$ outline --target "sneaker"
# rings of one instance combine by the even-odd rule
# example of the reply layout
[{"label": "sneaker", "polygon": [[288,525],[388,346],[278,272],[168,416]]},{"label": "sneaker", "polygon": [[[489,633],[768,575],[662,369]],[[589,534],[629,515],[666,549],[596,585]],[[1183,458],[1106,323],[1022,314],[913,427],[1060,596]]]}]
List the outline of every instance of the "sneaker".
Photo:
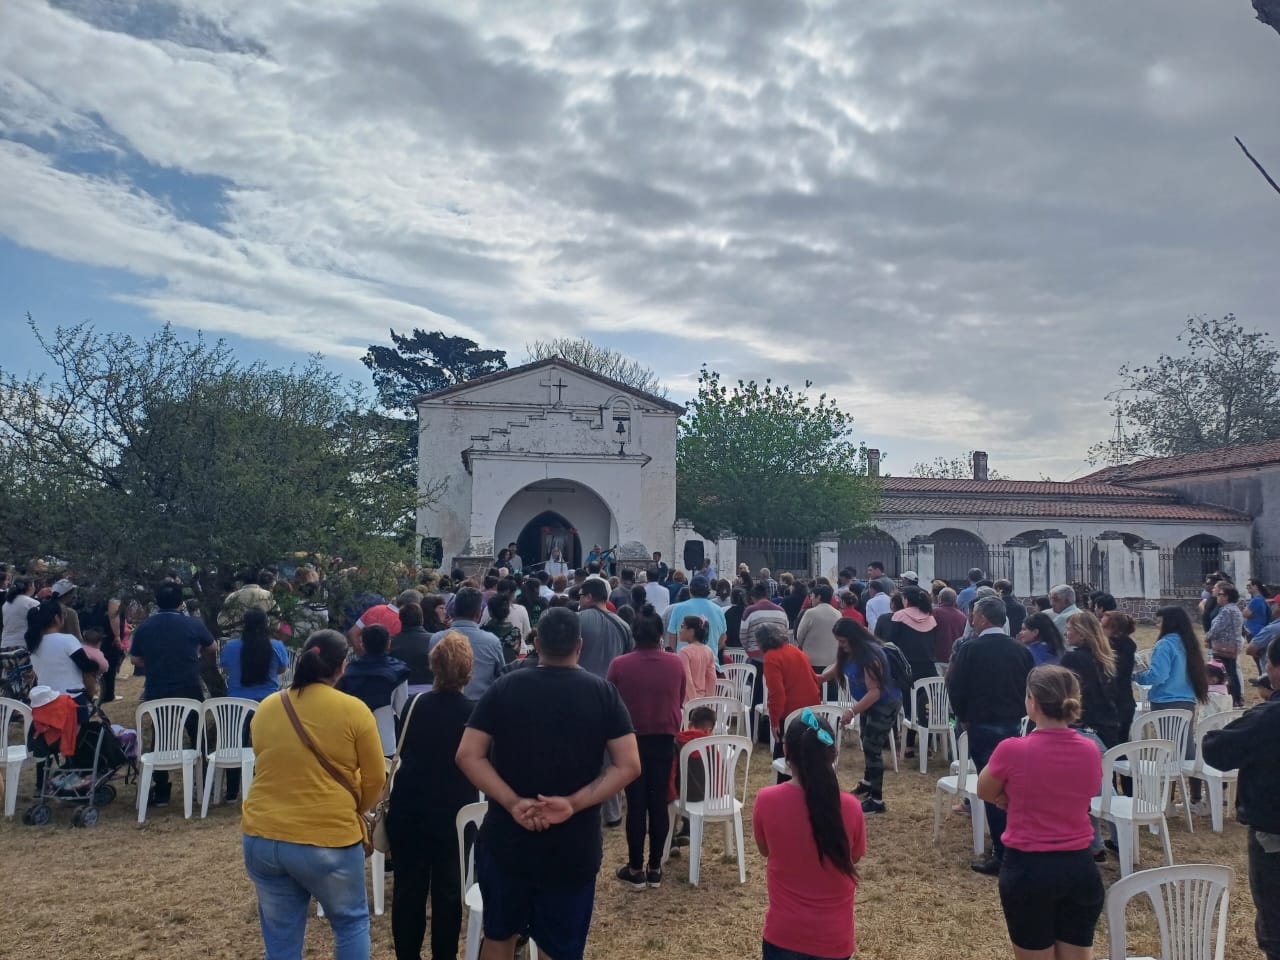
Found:
[{"label": "sneaker", "polygon": [[687,834],[679,834],[674,838],[673,845],[673,849],[684,848],[690,846],[690,836]]},{"label": "sneaker", "polygon": [[649,869],[646,874],[646,880],[648,888],[658,888],[661,886],[663,875],[661,868]]},{"label": "sneaker", "polygon": [[1210,815],[1210,808],[1207,800],[1202,798],[1196,801],[1192,801],[1190,805],[1190,811],[1193,816],[1206,816]]},{"label": "sneaker", "polygon": [[864,780],[860,780],[856,787],[851,791],[854,796],[861,797],[865,797],[869,796],[872,788],[870,783]]},{"label": "sneaker", "polygon": [[864,814],[873,813],[886,813],[886,806],[882,800],[868,796],[862,801],[861,808]]},{"label": "sneaker", "polygon": [[644,870],[633,870],[629,865],[625,864],[616,870],[615,877],[625,885],[637,890],[641,890],[646,889],[647,883],[647,876]]},{"label": "sneaker", "polygon": [[606,827],[613,829],[621,826],[623,822],[621,818],[610,821],[606,821]]}]

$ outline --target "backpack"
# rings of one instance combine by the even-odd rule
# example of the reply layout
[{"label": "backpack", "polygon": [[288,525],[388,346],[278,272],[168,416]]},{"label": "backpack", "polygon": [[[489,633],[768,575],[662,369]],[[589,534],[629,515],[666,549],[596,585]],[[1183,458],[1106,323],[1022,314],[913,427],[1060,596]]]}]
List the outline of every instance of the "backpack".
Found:
[{"label": "backpack", "polygon": [[913,679],[912,670],[908,661],[901,649],[894,642],[884,642],[882,646],[882,650],[888,663],[893,684],[897,689],[905,694],[911,690]]}]

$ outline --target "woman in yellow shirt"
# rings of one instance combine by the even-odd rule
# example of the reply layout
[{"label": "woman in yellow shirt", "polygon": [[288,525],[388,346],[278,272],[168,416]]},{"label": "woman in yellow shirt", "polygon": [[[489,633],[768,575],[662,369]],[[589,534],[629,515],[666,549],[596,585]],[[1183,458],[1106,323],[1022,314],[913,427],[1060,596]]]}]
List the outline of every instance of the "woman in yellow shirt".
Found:
[{"label": "woman in yellow shirt", "polygon": [[[297,663],[291,688],[264,699],[250,726],[255,755],[255,775],[244,799],[242,816],[243,850],[247,873],[255,884],[267,960],[300,959],[309,903],[313,896],[321,903],[334,931],[336,960],[368,960],[370,952],[369,914],[365,886],[364,829],[359,815],[375,806],[385,781],[385,761],[375,719],[366,704],[333,688],[344,670],[348,641],[335,630],[322,630],[311,634]],[[286,708],[290,705],[315,749],[303,742]],[[338,776],[326,770],[315,751],[319,752]]]}]

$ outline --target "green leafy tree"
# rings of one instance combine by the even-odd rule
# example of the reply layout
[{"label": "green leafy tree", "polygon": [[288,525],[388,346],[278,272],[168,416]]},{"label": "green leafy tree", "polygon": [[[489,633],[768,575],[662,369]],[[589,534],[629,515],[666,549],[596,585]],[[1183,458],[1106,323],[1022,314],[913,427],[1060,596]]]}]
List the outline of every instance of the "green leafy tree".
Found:
[{"label": "green leafy tree", "polygon": [[564,337],[544,341],[540,340],[526,345],[527,362],[558,357],[644,392],[666,398],[667,392],[654,371],[618,351],[601,346],[587,339]]},{"label": "green leafy tree", "polygon": [[[965,456],[948,459],[940,456],[929,462],[918,462],[910,469],[909,476],[923,478],[952,479],[972,479],[972,450]],[[988,470],[988,478],[994,480],[1003,480],[1009,478],[997,470]]]},{"label": "green leafy tree", "polygon": [[169,566],[193,571],[206,616],[212,619],[234,573],[304,553],[379,570],[411,557],[417,492],[401,458],[411,425],[370,412],[362,395],[312,359],[299,370],[240,364],[223,341],[181,340],[169,326],[144,341],[117,334],[98,335],[89,324],[60,329],[48,340],[31,324],[56,373],[52,377],[23,380],[10,375],[0,379],[0,464],[6,491],[0,502],[0,555],[15,557],[55,556],[68,560],[87,582],[104,590],[148,583]]},{"label": "green leafy tree", "polygon": [[1189,318],[1176,340],[1182,349],[1176,353],[1161,353],[1154,365],[1122,366],[1118,372],[1125,385],[1109,394],[1118,428],[1111,440],[1095,444],[1089,451],[1090,462],[1122,463],[1141,457],[1174,455],[1280,438],[1280,354],[1268,333],[1245,329],[1231,313],[1221,319]]},{"label": "green leafy tree", "polygon": [[867,476],[866,448],[849,440],[853,420],[823,393],[814,403],[807,395],[788,386],[739,380],[732,386],[722,383],[719,373],[702,368],[697,393],[680,422],[677,447],[678,513],[712,536],[724,528],[745,536],[811,538],[824,531],[851,533],[865,526],[879,499],[879,482]]},{"label": "green leafy tree", "polygon": [[416,416],[415,397],[507,368],[505,352],[500,350],[483,350],[472,340],[435,331],[413,330],[409,336],[398,335],[393,329],[389,332],[394,346],[370,345],[361,362],[372,371],[373,381],[384,407]]}]

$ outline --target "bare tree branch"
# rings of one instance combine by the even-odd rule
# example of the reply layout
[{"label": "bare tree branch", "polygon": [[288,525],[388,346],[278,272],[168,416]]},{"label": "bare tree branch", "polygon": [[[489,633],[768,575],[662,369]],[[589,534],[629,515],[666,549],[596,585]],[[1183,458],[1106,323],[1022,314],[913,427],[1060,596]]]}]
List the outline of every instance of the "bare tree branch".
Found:
[{"label": "bare tree branch", "polygon": [[1253,164],[1277,193],[1280,193],[1280,187],[1258,160],[1254,157],[1243,143],[1237,135],[1234,139],[1246,156]]}]

